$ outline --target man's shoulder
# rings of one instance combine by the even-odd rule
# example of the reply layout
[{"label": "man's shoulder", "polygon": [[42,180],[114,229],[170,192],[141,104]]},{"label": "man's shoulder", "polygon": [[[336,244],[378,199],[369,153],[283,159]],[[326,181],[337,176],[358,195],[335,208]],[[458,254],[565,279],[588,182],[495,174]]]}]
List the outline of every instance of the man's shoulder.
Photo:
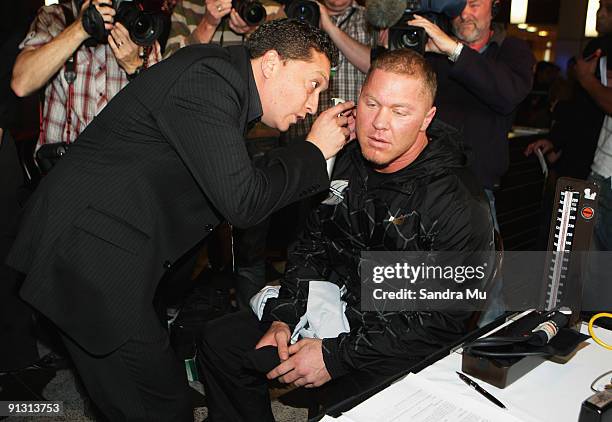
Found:
[{"label": "man's shoulder", "polygon": [[184,47],[180,49],[170,57],[166,59],[154,67],[161,65],[160,70],[167,69],[171,72],[182,74],[188,73],[192,71],[198,72],[203,69],[207,69],[213,74],[217,74],[227,79],[232,79],[237,75],[244,72],[244,62],[240,67],[240,63],[248,60],[246,57],[246,49],[244,52],[236,51],[210,44],[197,44]]},{"label": "man's shoulder", "polygon": [[512,36],[505,36],[499,43],[501,49],[524,50],[531,52],[529,45],[526,41],[516,37]]},{"label": "man's shoulder", "polygon": [[195,95],[196,91],[207,98],[218,102],[225,97],[235,97],[241,100],[249,98],[248,67],[250,62],[247,56],[238,57],[226,48],[210,45],[193,45],[182,48],[170,57],[153,66],[137,79],[142,79],[141,89],[147,89],[153,84],[159,84],[159,80],[167,88],[166,93],[180,91],[182,95]]},{"label": "man's shoulder", "polygon": [[194,44],[182,48],[166,60],[170,60],[176,62],[189,62],[193,63],[198,62],[215,63],[219,66],[226,66],[233,67],[240,70],[245,70],[246,65],[250,60],[248,50],[243,46],[237,46],[221,47],[215,44]]}]

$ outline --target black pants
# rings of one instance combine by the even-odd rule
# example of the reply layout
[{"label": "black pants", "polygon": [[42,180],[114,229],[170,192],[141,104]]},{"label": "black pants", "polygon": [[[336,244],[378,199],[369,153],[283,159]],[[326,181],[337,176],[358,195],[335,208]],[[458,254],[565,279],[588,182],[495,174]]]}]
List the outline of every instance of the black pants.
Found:
[{"label": "black pants", "polygon": [[[267,330],[270,324],[260,323],[251,311],[244,311],[224,316],[208,323],[202,340],[198,347],[197,361],[200,378],[204,382],[208,405],[208,414],[211,422],[227,422],[248,421],[259,422],[274,421],[271,409],[267,380],[264,374],[255,373],[244,368],[242,364],[245,353],[252,349]],[[365,368],[353,371],[347,375],[311,390],[312,398],[325,408],[362,392],[381,383],[386,379],[415,365],[418,360],[387,358],[381,356],[381,359],[373,362]]]},{"label": "black pants", "polygon": [[167,332],[162,326],[152,308],[142,329],[118,349],[108,355],[98,356],[90,354],[69,338],[63,337],[64,342],[91,398],[109,421],[115,422],[124,421],[170,421],[174,422],[193,421],[193,411],[190,392],[183,365],[179,362],[170,346]]},{"label": "black pants", "polygon": [[234,276],[238,302],[240,309],[250,309],[249,302],[252,296],[258,293],[266,284],[265,264],[265,255],[266,241],[270,224],[270,218],[267,218],[255,226],[245,229],[234,229],[233,231],[235,246],[235,272]]},{"label": "black pants", "polygon": [[19,192],[24,183],[15,142],[6,128],[0,143],[0,289],[0,353],[0,371],[21,369],[30,365],[39,359],[33,328],[33,310],[19,298],[18,291],[22,280],[21,276],[4,264],[5,259],[14,241],[19,223],[19,218],[21,211],[21,204]]}]

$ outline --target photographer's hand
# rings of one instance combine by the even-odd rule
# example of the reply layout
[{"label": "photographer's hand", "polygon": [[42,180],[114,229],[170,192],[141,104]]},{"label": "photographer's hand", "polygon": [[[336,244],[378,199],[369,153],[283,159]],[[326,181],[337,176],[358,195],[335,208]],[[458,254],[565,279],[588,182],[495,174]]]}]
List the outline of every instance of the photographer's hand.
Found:
[{"label": "photographer's hand", "polygon": [[351,100],[346,102],[339,104],[321,113],[314,123],[309,133],[306,138],[306,140],[316,145],[322,152],[326,160],[336,155],[340,149],[344,147],[351,134],[351,130],[347,126],[349,122],[349,118],[344,114],[355,106]]},{"label": "photographer's hand", "polygon": [[222,19],[224,17],[230,13],[232,9],[232,0],[206,0],[206,11],[203,20],[212,26],[218,26]]},{"label": "photographer's hand", "polygon": [[449,56],[453,54],[458,44],[458,42],[443,31],[436,25],[427,19],[417,15],[415,15],[414,19],[408,21],[408,24],[414,26],[423,28],[426,32],[429,38],[426,47],[426,51],[442,54]]},{"label": "photographer's hand", "polygon": [[319,6],[320,16],[319,24],[320,28],[326,32],[327,32],[336,28],[336,26],[331,19],[328,10],[322,2],[317,2],[318,6]]},{"label": "photographer's hand", "polygon": [[230,13],[229,26],[231,30],[238,34],[246,34],[251,32],[255,30],[259,26],[251,26],[246,23],[240,16],[236,10],[232,8]]},{"label": "photographer's hand", "polygon": [[596,71],[599,59],[602,54],[601,49],[597,49],[593,54],[586,58],[578,57],[576,61],[575,70],[575,74],[578,81],[582,84],[586,80],[592,78],[596,78]]},{"label": "photographer's hand", "polygon": [[134,43],[131,39],[128,31],[121,23],[117,22],[108,37],[109,46],[110,46],[120,67],[129,75],[134,73],[137,69],[143,65],[143,60],[140,56],[141,47]]},{"label": "photographer's hand", "polygon": [[[106,30],[109,31],[113,28],[114,18],[116,12],[111,3],[110,0],[93,0],[93,4],[102,17],[104,21]],[[82,19],[86,9],[90,6],[91,0],[86,0],[83,4],[80,11],[79,16],[77,20],[82,24]]]},{"label": "photographer's hand", "polygon": [[[90,37],[82,25],[82,17],[85,10],[90,4],[89,0],[83,4],[77,19],[51,40],[40,46],[35,47],[26,45],[16,59],[12,74],[11,89],[20,97],[28,96],[41,88],[51,80],[86,39]],[[94,0],[97,9],[103,16],[107,29],[112,28],[115,12],[113,8],[106,5],[102,5],[102,1]]]},{"label": "photographer's hand", "polygon": [[232,8],[232,0],[206,0],[205,4],[206,10],[204,16],[194,30],[191,36],[195,42],[204,43],[202,44],[210,43],[215,33],[215,32],[223,17],[229,14]]}]

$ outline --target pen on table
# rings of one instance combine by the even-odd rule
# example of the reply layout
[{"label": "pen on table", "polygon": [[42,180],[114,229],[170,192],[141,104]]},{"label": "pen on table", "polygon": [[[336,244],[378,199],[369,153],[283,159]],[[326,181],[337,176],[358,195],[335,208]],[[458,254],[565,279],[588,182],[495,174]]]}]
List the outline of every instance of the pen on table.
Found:
[{"label": "pen on table", "polygon": [[459,372],[455,372],[458,374],[459,378],[486,398],[498,406],[505,409],[507,407],[496,398],[485,390],[479,385],[474,381],[465,375]]}]

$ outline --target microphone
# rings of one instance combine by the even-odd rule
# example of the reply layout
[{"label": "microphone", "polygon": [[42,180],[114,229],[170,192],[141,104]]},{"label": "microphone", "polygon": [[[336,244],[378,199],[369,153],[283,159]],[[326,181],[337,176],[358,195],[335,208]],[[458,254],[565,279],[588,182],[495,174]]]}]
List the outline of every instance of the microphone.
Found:
[{"label": "microphone", "polygon": [[536,346],[543,346],[549,343],[552,338],[567,324],[572,313],[571,309],[567,307],[562,307],[551,316],[549,320],[542,323],[532,330],[532,333],[526,343]]},{"label": "microphone", "polygon": [[380,29],[388,28],[396,24],[402,17],[406,8],[406,0],[366,0],[366,18],[373,27]]}]

